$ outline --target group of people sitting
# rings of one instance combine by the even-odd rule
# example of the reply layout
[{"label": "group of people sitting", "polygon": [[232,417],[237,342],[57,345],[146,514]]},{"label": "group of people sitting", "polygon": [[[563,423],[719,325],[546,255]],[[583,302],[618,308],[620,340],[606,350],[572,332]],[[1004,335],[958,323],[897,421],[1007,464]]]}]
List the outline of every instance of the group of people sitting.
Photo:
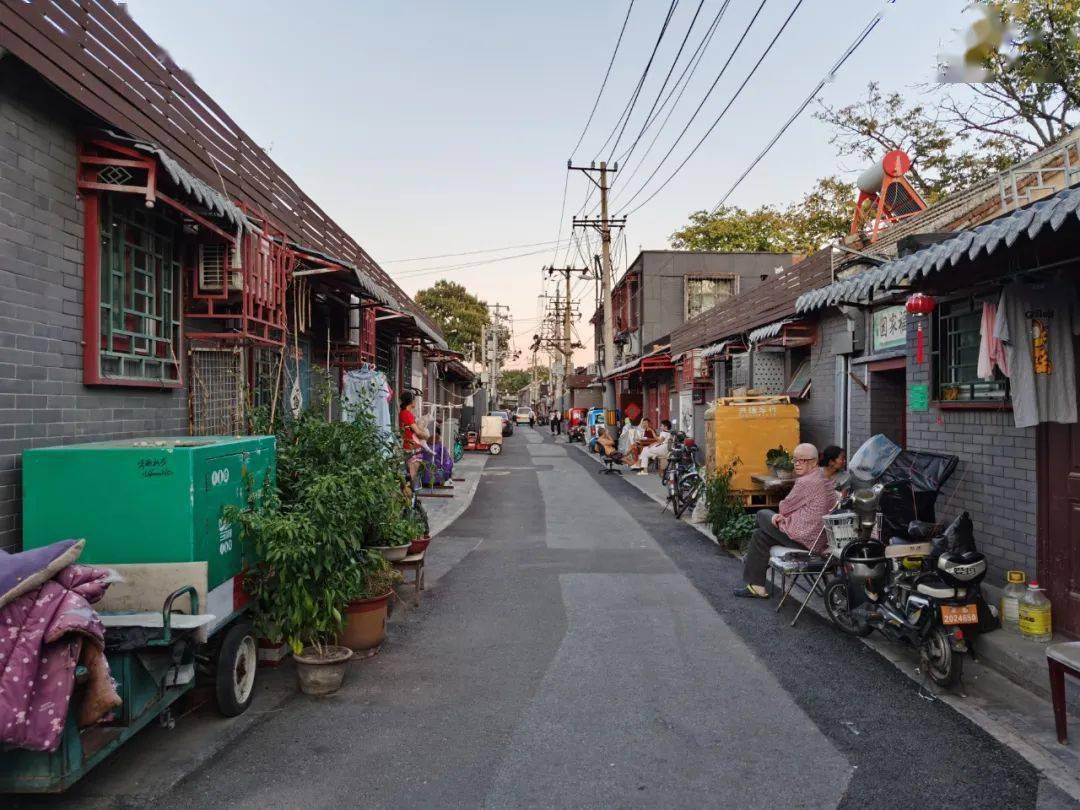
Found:
[{"label": "group of people sitting", "polygon": [[670,420],[662,419],[660,432],[655,431],[647,418],[643,418],[638,426],[634,426],[629,418],[626,418],[622,430],[617,439],[612,435],[613,431],[608,428],[600,428],[596,441],[596,449],[601,455],[628,466],[640,475],[647,475],[650,461],[654,460],[663,461],[669,456],[672,433],[672,424]]},{"label": "group of people sitting", "polygon": [[[824,517],[836,508],[839,498],[837,489],[838,475],[846,469],[846,450],[832,444],[819,453],[813,443],[798,444],[793,453],[795,481],[790,492],[778,505],[778,510],[762,509],[755,514],[756,526],[753,531],[743,567],[744,585],[735,590],[735,596],[742,598],[769,598],[766,579],[772,549],[777,546],[814,552],[823,548]],[[659,434],[652,429],[648,419],[643,419],[636,429],[627,418],[618,440],[607,427],[601,429],[596,440],[598,453],[639,471],[639,475],[647,475],[650,459],[667,459],[672,438],[672,423],[668,420],[662,420]]]}]

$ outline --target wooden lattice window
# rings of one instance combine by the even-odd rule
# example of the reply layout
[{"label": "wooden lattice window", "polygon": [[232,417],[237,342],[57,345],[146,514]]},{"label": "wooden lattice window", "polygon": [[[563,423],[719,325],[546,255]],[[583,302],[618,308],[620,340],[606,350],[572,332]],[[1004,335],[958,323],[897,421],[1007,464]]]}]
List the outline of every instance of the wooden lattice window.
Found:
[{"label": "wooden lattice window", "polygon": [[126,194],[108,193],[86,196],[86,254],[84,383],[89,384],[178,387],[182,384],[180,359],[182,331],[180,315],[182,279],[181,264],[183,229],[178,217],[165,207],[147,208],[141,198]]}]

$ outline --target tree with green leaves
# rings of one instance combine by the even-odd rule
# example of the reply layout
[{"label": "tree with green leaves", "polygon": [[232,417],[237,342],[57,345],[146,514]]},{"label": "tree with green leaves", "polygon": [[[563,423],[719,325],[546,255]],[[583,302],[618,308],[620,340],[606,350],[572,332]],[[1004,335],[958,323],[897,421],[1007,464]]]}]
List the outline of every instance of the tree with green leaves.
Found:
[{"label": "tree with green leaves", "polygon": [[475,346],[478,356],[480,352],[483,327],[491,325],[491,320],[486,303],[472,294],[461,284],[442,279],[432,286],[418,292],[415,297],[416,301],[440,327],[451,350],[468,354],[471,346]]},{"label": "tree with green leaves", "polygon": [[819,179],[813,189],[799,200],[782,209],[766,205],[751,211],[727,205],[714,212],[700,211],[691,214],[689,223],[670,236],[674,249],[734,252],[768,252],[809,254],[836,238],[849,233],[857,193],[854,186],[835,177]]},{"label": "tree with green leaves", "polygon": [[[499,392],[504,396],[515,396],[519,390],[532,382],[534,369],[503,369],[499,381]],[[538,381],[545,382],[550,379],[549,368],[537,365],[535,371]]]},{"label": "tree with green leaves", "polygon": [[838,108],[822,103],[815,117],[833,126],[832,142],[841,156],[852,156],[869,165],[894,148],[910,153],[915,163],[907,178],[929,203],[1002,171],[1035,151],[1055,143],[1080,121],[1080,0],[988,0],[978,6],[980,15],[966,32],[964,54],[941,57],[938,68],[940,85],[912,89],[909,93],[883,92],[879,84],[871,81],[863,99]]}]

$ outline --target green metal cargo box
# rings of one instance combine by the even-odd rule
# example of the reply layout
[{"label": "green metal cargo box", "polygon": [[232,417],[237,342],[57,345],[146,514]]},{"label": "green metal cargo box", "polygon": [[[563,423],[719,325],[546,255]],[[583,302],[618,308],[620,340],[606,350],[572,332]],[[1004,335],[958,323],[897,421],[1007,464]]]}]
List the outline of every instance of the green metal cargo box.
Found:
[{"label": "green metal cargo box", "polygon": [[23,545],[27,550],[70,538],[87,539],[81,563],[110,565],[156,563],[207,562],[207,587],[212,589],[242,571],[245,553],[232,525],[220,519],[225,504],[243,505],[253,490],[261,490],[268,476],[272,482],[275,471],[276,452],[274,436],[250,437],[192,437],[131,439],[26,450],[23,454]]}]

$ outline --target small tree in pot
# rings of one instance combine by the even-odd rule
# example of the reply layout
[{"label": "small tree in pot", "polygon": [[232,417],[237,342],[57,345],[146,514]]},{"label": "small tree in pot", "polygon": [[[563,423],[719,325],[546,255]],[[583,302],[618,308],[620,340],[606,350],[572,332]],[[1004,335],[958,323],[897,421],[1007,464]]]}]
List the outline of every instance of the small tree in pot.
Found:
[{"label": "small tree in pot", "polygon": [[[264,636],[284,639],[294,651],[303,691],[322,694],[339,688],[351,650],[332,643],[341,635],[349,603],[368,592],[385,570],[382,560],[363,546],[373,536],[412,531],[396,528],[407,504],[402,491],[404,462],[398,443],[378,429],[367,409],[357,409],[353,422],[327,421],[322,407],[293,417],[285,416],[271,424],[258,412],[252,420],[255,432],[274,432],[277,437],[277,489],[266,491],[263,503],[246,510],[231,509],[225,516],[239,523],[242,538],[253,545],[255,558],[261,562],[249,578],[249,588],[258,599],[257,621]],[[322,402],[331,395],[324,390]]]},{"label": "small tree in pot", "polygon": [[319,518],[299,509],[284,509],[276,494],[270,493],[262,510],[228,510],[226,517],[239,523],[242,540],[251,543],[260,564],[248,575],[247,586],[257,600],[256,623],[261,635],[283,639],[290,647],[297,663],[301,690],[309,694],[326,694],[340,688],[352,650],[334,644],[344,622],[344,608],[352,596],[362,588],[365,576],[363,564],[356,559],[350,539],[330,534]]}]

